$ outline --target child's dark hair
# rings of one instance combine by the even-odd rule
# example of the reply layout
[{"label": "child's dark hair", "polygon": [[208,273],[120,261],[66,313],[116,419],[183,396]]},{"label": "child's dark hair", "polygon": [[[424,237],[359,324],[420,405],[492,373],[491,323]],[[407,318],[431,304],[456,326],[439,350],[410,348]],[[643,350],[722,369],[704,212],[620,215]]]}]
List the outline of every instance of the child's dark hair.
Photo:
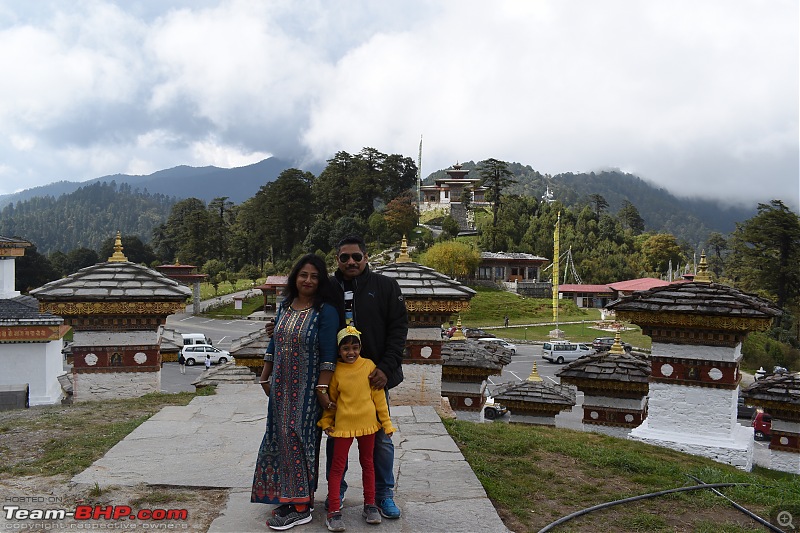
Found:
[{"label": "child's dark hair", "polygon": [[358,344],[360,347],[361,343],[359,337],[358,337],[354,335],[348,335],[344,337],[343,337],[339,343],[339,347],[343,344]]}]

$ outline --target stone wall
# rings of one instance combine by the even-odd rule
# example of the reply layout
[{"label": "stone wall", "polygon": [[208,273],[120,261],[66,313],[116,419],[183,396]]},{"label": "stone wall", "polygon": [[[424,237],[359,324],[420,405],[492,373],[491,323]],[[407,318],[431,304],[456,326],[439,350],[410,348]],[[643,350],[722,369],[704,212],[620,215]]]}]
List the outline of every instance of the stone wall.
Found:
[{"label": "stone wall", "polygon": [[160,372],[129,372],[107,373],[73,373],[74,383],[74,401],[83,401],[132,398],[155,392],[161,392],[161,376]]},{"label": "stone wall", "polygon": [[427,405],[439,408],[441,404],[441,365],[433,364],[419,364],[403,363],[404,382],[390,390],[390,405]]}]

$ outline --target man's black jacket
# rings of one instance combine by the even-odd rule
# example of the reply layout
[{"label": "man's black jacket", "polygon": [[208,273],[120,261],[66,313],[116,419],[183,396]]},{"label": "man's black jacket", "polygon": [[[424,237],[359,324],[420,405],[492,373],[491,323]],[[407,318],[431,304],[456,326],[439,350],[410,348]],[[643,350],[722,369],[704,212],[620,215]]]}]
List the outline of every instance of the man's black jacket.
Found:
[{"label": "man's black jacket", "polygon": [[[362,274],[352,280],[354,293],[354,325],[361,332],[362,356],[371,359],[388,378],[387,388],[392,388],[403,381],[402,363],[408,329],[408,319],[404,299],[397,281],[381,274],[371,272],[368,265]],[[344,298],[344,280],[341,271],[337,270],[331,278],[334,292],[339,305],[340,329],[345,327],[344,309],[342,305]]]}]

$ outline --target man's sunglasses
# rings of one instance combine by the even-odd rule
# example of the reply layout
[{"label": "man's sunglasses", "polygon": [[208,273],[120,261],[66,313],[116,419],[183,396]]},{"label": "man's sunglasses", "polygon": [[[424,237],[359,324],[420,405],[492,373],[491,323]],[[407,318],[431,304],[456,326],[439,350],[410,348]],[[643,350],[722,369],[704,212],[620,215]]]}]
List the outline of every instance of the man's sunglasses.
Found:
[{"label": "man's sunglasses", "polygon": [[356,262],[360,262],[364,259],[364,255],[360,253],[347,254],[349,253],[341,253],[338,258],[340,262],[345,263],[349,261],[351,257]]}]

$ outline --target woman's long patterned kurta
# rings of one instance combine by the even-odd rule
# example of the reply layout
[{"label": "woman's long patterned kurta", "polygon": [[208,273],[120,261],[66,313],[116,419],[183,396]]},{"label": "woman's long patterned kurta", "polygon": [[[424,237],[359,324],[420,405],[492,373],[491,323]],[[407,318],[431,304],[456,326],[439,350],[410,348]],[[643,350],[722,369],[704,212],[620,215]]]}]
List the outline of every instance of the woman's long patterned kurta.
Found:
[{"label": "woman's long patterned kurta", "polygon": [[336,354],[336,331],[338,327],[338,314],[330,305],[323,305],[319,312],[313,308],[297,311],[288,306],[280,311],[265,361],[270,361],[270,353],[274,353],[266,432],[258,454],[251,496],[251,502],[279,504],[307,502],[317,487],[319,447],[321,438],[321,430],[316,424],[322,413],[314,390],[321,369],[334,369]]}]

